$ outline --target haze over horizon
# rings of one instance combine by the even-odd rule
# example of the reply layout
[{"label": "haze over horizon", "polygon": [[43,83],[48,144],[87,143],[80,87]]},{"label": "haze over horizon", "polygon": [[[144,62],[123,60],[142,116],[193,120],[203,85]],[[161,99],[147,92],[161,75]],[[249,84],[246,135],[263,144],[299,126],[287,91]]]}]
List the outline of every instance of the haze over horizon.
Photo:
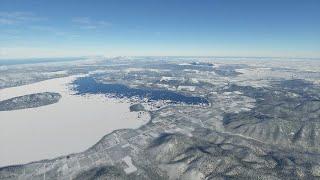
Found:
[{"label": "haze over horizon", "polygon": [[320,1],[314,0],[301,1],[293,0],[284,0],[280,1],[272,0],[255,1],[251,0],[236,1],[228,0],[205,0],[199,1],[187,0],[183,1],[175,0],[141,0],[135,1],[125,0],[120,2],[113,0],[106,1],[100,0],[91,1],[87,0],[78,1],[74,0],[66,1],[59,0],[53,1],[46,0],[38,1],[0,0],[0,59],[10,58],[60,57],[101,55],[108,56],[218,56],[271,57],[301,57],[320,58],[320,13]]}]

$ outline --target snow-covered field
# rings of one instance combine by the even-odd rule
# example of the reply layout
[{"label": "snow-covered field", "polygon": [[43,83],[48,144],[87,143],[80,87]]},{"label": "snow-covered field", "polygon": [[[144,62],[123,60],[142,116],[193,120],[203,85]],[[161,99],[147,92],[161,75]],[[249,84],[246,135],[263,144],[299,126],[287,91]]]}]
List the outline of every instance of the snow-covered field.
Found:
[{"label": "snow-covered field", "polygon": [[40,82],[12,88],[0,89],[0,100],[3,100],[18,96],[35,93],[44,92],[58,92],[63,96],[58,103],[36,108],[11,111],[4,111],[0,112],[0,167],[3,166],[24,163],[37,160],[55,158],[55,157],[83,151],[96,143],[100,138],[114,130],[124,128],[136,128],[149,121],[150,117],[146,112],[138,119],[138,112],[130,112],[129,108],[130,102],[121,102],[116,99],[107,98],[101,95],[76,96],[70,89],[68,84],[76,78],[76,76],[69,77],[53,79]]}]

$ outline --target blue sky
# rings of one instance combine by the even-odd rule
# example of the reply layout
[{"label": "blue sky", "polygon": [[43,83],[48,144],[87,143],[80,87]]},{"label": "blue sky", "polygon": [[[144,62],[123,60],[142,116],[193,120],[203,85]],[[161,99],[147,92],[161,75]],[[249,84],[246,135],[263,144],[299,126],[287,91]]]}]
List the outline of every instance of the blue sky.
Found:
[{"label": "blue sky", "polygon": [[320,57],[320,0],[314,0],[67,0],[0,0],[0,58],[50,57],[96,55],[119,56],[141,55],[170,56],[178,55],[187,56],[265,56],[288,57]]}]

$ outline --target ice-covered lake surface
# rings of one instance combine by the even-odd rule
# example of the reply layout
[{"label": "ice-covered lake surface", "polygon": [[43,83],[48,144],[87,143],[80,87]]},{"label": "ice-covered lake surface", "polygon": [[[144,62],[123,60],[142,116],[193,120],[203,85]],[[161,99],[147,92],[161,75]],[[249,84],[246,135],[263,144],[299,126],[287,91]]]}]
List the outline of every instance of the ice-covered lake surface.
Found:
[{"label": "ice-covered lake surface", "polygon": [[95,144],[105,135],[117,129],[128,128],[136,128],[148,122],[150,118],[149,114],[145,113],[138,117],[138,112],[130,112],[129,107],[131,103],[108,97],[92,94],[83,96],[77,95],[70,89],[70,83],[76,79],[76,75],[70,77],[52,79],[32,84],[4,89],[0,89],[0,101],[18,96],[35,93],[46,92],[55,92],[59,93],[63,96],[58,103],[53,104],[36,108],[0,112],[0,166],[14,165],[44,159],[56,158],[55,157],[83,151]]}]

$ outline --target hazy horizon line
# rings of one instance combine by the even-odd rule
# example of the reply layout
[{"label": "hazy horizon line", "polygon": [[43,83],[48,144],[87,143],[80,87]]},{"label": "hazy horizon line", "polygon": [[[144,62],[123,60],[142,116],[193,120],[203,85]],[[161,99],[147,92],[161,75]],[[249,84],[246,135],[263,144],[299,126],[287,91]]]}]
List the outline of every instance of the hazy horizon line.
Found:
[{"label": "hazy horizon line", "polygon": [[206,55],[180,55],[126,55],[120,56],[122,55],[116,56],[94,55],[89,55],[85,56],[50,56],[44,57],[46,56],[38,57],[32,57],[20,58],[7,57],[9,58],[4,57],[0,57],[0,61],[13,60],[36,60],[51,59],[53,60],[58,59],[62,59],[87,58],[112,58],[131,57],[141,57],[139,58],[146,57],[161,57],[180,58],[178,57],[187,58],[250,58],[248,59],[255,58],[262,58],[260,59],[269,58],[289,59],[313,59],[317,60],[318,58],[320,61],[320,57],[300,57],[280,56],[226,56]]}]

